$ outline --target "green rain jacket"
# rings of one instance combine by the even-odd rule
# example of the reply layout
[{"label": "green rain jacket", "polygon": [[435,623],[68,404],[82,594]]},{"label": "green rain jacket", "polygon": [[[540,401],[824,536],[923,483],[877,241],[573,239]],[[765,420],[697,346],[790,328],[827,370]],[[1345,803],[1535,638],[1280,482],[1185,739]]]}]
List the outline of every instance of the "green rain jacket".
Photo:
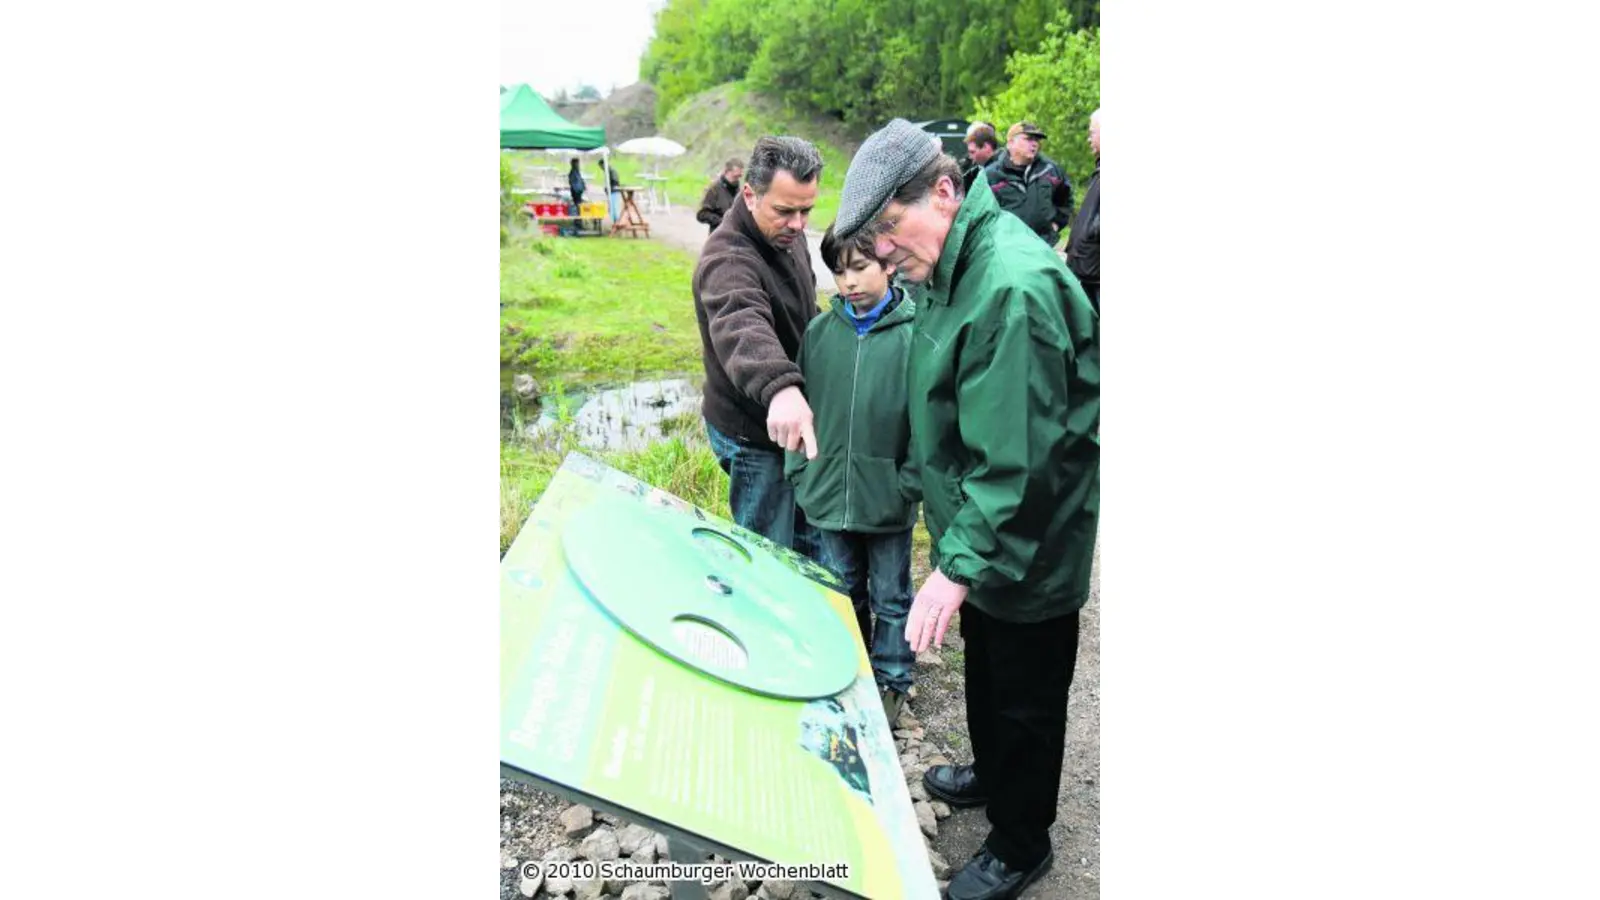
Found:
[{"label": "green rain jacket", "polygon": [[1000,620],[1023,623],[1055,618],[1081,608],[1088,596],[1099,505],[1099,389],[1097,317],[1077,280],[1020,219],[1001,210],[980,171],[966,178],[967,191],[928,283],[915,296],[919,308],[909,361],[911,462],[920,471],[922,500],[936,569],[970,583],[967,602]]},{"label": "green rain jacket", "polygon": [[859,337],[842,297],[834,296],[830,311],[818,315],[807,326],[799,356],[807,398],[814,413],[814,431],[819,443],[817,459],[807,461],[803,453],[786,453],[786,472],[796,491],[796,501],[812,524],[824,530],[869,533],[889,533],[911,529],[916,523],[916,503],[908,499],[914,474],[906,468],[909,440],[906,365],[915,313],[914,302],[897,287],[901,300]]}]

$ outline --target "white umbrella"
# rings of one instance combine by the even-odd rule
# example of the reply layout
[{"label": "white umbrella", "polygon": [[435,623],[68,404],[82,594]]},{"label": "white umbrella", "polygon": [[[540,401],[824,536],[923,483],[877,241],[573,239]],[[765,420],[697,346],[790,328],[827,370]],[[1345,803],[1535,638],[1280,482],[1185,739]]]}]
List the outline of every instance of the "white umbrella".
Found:
[{"label": "white umbrella", "polygon": [[649,137],[632,139],[619,144],[617,148],[618,153],[656,157],[652,164],[652,175],[659,175],[659,158],[670,158],[680,156],[686,152],[686,147],[672,140],[658,135]]},{"label": "white umbrella", "polygon": [[683,145],[661,136],[641,137],[624,142],[617,147],[617,152],[621,153],[672,158],[683,154],[687,151]]}]

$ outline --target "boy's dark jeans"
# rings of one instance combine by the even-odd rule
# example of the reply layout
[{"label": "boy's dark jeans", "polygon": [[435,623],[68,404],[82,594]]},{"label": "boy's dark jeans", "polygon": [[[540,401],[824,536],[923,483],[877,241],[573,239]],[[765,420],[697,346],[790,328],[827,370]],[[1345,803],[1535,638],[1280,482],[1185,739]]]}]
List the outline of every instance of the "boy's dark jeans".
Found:
[{"label": "boy's dark jeans", "polygon": [[912,600],[910,564],[913,531],[873,534],[818,529],[820,555],[818,562],[838,575],[845,583],[853,604],[863,639],[868,648],[875,679],[880,688],[889,688],[904,693],[910,689],[915,655],[906,640],[905,627]]},{"label": "boy's dark jeans", "polygon": [[706,427],[712,450],[724,472],[730,476],[730,507],[735,524],[821,563],[816,546],[816,529],[811,526],[795,502],[793,488],[784,477],[784,453],[750,446],[724,434],[707,422]]}]

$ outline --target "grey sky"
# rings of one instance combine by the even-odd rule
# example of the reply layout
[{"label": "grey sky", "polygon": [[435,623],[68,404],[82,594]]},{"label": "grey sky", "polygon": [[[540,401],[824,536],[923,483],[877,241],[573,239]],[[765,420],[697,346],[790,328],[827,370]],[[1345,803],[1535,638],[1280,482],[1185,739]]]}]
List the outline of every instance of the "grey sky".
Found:
[{"label": "grey sky", "polygon": [[605,92],[638,81],[638,61],[653,30],[654,11],[663,5],[665,0],[502,0],[500,84],[509,85],[524,81],[546,96],[565,86],[569,91],[586,82]]}]

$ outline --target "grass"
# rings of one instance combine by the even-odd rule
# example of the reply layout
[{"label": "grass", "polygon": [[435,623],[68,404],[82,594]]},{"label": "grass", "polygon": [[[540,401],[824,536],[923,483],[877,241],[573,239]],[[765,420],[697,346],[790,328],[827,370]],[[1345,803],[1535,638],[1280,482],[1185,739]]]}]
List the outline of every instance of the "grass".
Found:
[{"label": "grass", "polygon": [[570,423],[559,426],[533,440],[515,439],[501,442],[500,552],[503,556],[568,452],[579,449],[613,467],[727,519],[731,514],[727,504],[728,482],[704,438],[698,416],[689,415],[667,427],[667,437],[641,450],[600,452],[580,448]]},{"label": "grass", "polygon": [[557,377],[576,382],[633,380],[699,371],[700,345],[690,286],[695,260],[687,253],[652,241],[600,238],[582,239],[521,236],[501,249],[501,361],[504,371],[527,372],[540,382]]},{"label": "grass", "polygon": [[[690,287],[694,260],[687,254],[651,241],[515,237],[501,252],[501,352],[503,381],[515,373],[530,373],[544,388],[539,403],[555,412],[555,426],[534,437],[525,436],[525,411],[520,402],[512,407],[512,427],[501,443],[500,551],[503,555],[567,453],[579,448],[568,389],[587,383],[629,381],[699,370],[700,346]],[[638,451],[582,452],[726,518],[728,481],[708,447],[699,415],[684,413],[665,422],[664,439]]]}]

